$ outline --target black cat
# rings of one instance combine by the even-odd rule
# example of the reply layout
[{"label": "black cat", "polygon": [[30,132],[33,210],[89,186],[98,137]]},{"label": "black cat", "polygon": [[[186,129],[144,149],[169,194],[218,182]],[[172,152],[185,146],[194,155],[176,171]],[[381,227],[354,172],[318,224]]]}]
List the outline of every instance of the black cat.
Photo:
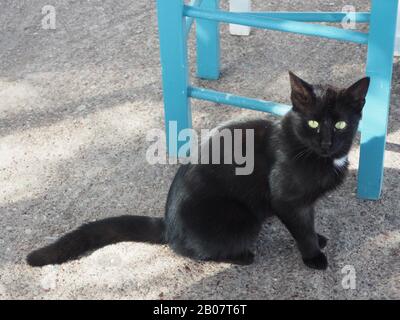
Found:
[{"label": "black cat", "polygon": [[126,216],[111,218],[86,224],[64,236],[54,243],[29,254],[26,261],[33,266],[42,266],[48,264],[58,264],[78,257],[85,252],[113,243],[124,241],[138,241],[161,244],[166,243],[177,253],[199,260],[225,261],[240,264],[251,264],[255,256],[251,250],[266,217],[276,215],[288,229],[296,241],[305,264],[314,269],[326,269],[328,265],[326,256],[322,251],[328,240],[314,230],[314,204],[323,195],[339,186],[345,178],[348,164],[347,157],[357,130],[369,85],[370,79],[365,77],[346,89],[337,89],[330,86],[310,85],[290,72],[292,92],[291,97],[293,108],[281,121],[276,123],[263,119],[229,123],[224,129],[254,129],[254,169],[250,175],[236,175],[237,164],[188,164],[180,167],[170,188],[166,205],[165,218],[153,218],[138,216]]}]

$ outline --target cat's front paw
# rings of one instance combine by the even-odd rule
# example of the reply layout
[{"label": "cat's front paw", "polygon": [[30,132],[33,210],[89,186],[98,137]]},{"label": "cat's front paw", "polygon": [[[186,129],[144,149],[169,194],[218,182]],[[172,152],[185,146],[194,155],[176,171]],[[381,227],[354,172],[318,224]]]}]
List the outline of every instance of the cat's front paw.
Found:
[{"label": "cat's front paw", "polygon": [[322,249],[326,247],[328,240],[326,237],[320,234],[317,234],[318,238],[318,241],[320,249]]},{"label": "cat's front paw", "polygon": [[318,255],[312,258],[303,258],[303,262],[309,267],[313,269],[322,270],[326,270],[328,266],[328,263],[326,255],[324,253],[320,252]]}]

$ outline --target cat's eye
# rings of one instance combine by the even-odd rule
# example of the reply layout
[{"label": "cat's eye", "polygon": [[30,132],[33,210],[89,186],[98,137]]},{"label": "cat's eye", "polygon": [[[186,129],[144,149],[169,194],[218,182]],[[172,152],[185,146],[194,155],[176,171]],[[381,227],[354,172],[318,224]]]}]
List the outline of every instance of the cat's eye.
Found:
[{"label": "cat's eye", "polygon": [[346,128],[347,126],[346,122],[344,121],[340,121],[335,124],[335,128],[338,130],[342,130]]},{"label": "cat's eye", "polygon": [[309,127],[313,129],[317,129],[319,127],[319,123],[317,121],[313,120],[309,120],[308,123]]}]

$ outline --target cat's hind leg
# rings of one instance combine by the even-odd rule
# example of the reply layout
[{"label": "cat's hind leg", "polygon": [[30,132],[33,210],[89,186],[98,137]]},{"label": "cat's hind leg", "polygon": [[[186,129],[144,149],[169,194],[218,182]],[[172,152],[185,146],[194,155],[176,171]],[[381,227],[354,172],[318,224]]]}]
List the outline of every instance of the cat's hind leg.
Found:
[{"label": "cat's hind leg", "polygon": [[254,261],[255,255],[252,251],[248,250],[247,250],[238,255],[234,256],[231,256],[226,258],[227,262],[228,262],[239,265],[249,265],[253,263]]},{"label": "cat's hind leg", "polygon": [[248,250],[247,250],[243,252],[235,255],[222,256],[216,257],[218,256],[209,257],[202,260],[206,261],[210,261],[224,263],[228,263],[245,266],[246,265],[251,265],[254,261],[255,255],[252,251]]},{"label": "cat's hind leg", "polygon": [[247,206],[234,199],[218,198],[213,198],[205,201],[197,202],[191,202],[182,207],[180,214],[182,226],[181,230],[184,232],[180,246],[185,246],[190,252],[194,253],[194,257],[200,260],[204,260],[222,262],[226,262],[243,265],[251,264],[254,260],[254,255],[251,249],[261,227],[262,222],[257,218]]},{"label": "cat's hind leg", "polygon": [[328,240],[326,237],[318,233],[317,235],[318,239],[318,242],[321,249],[324,249],[326,247]]}]

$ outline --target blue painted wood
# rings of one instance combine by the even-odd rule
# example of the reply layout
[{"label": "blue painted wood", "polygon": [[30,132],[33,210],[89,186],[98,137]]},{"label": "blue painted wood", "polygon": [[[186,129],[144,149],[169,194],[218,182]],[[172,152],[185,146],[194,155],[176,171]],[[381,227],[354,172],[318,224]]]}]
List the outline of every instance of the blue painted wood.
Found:
[{"label": "blue painted wood", "polygon": [[273,114],[277,116],[284,116],[287,112],[291,110],[292,106],[271,101],[267,101],[259,99],[250,98],[242,96],[212,90],[208,89],[191,86],[189,86],[188,91],[188,95],[189,97],[201,100],[205,100],[221,104],[229,105],[257,111],[265,112]]},{"label": "blue painted wood", "polygon": [[[301,22],[322,22],[339,23],[343,21],[347,14],[342,12],[246,12],[245,15],[252,15],[257,17],[272,18],[279,19],[296,21]],[[369,23],[370,19],[370,12],[357,12],[353,14],[356,23]],[[187,33],[189,33],[191,29],[194,19],[193,17],[187,17]],[[191,6],[200,6],[202,1],[203,0],[196,0],[190,3]]]},{"label": "blue painted wood", "polygon": [[287,105],[273,102],[239,96],[227,93],[220,92],[208,89],[195,87],[189,87],[188,92],[189,97],[195,98],[197,99],[211,101],[216,103],[229,105],[248,109],[253,110],[271,113],[278,116],[282,116],[286,114],[292,107]]},{"label": "blue painted wood", "polygon": [[[197,76],[204,79],[215,80],[219,78],[220,70],[220,40],[219,25],[218,21],[213,21],[201,19],[196,19],[196,24],[197,57]],[[212,12],[216,11],[219,7],[219,0],[203,0],[200,7]],[[195,9],[197,7],[191,7]]]},{"label": "blue painted wood", "polygon": [[[190,33],[192,25],[193,25],[194,19],[195,18],[190,17],[186,17],[186,30],[187,36]],[[193,0],[188,4],[191,6],[200,6],[202,2],[202,0]]]},{"label": "blue painted wood", "polygon": [[[301,22],[324,22],[339,23],[343,21],[347,14],[342,12],[247,12],[243,14],[264,18],[272,18],[279,19],[296,21]],[[368,23],[370,20],[370,12],[354,12],[355,23]]]},{"label": "blue painted wood", "polygon": [[191,17],[204,19],[212,21],[219,21],[227,23],[231,23],[253,27],[273,30],[320,37],[363,44],[367,44],[368,40],[368,34],[362,32],[354,31],[333,27],[286,20],[262,17],[240,13],[206,10],[208,9],[185,6],[184,9],[184,15]]},{"label": "blue painted wood", "polygon": [[367,73],[371,78],[371,83],[366,105],[363,112],[363,120],[362,127],[360,160],[358,178],[358,197],[365,199],[379,199],[381,192],[383,175],[384,157],[390,101],[391,84],[396,22],[398,0],[372,0],[371,16],[367,63]]},{"label": "blue painted wood", "polygon": [[168,152],[171,157],[177,157],[179,148],[187,141],[178,141],[178,139],[173,133],[174,130],[169,131],[170,125],[172,129],[176,124],[178,133],[182,130],[191,128],[191,116],[190,103],[187,92],[188,84],[187,38],[186,35],[186,20],[183,13],[184,0],[157,0],[158,23],[160,44],[160,51],[162,70],[165,120],[166,130],[167,136]]}]

